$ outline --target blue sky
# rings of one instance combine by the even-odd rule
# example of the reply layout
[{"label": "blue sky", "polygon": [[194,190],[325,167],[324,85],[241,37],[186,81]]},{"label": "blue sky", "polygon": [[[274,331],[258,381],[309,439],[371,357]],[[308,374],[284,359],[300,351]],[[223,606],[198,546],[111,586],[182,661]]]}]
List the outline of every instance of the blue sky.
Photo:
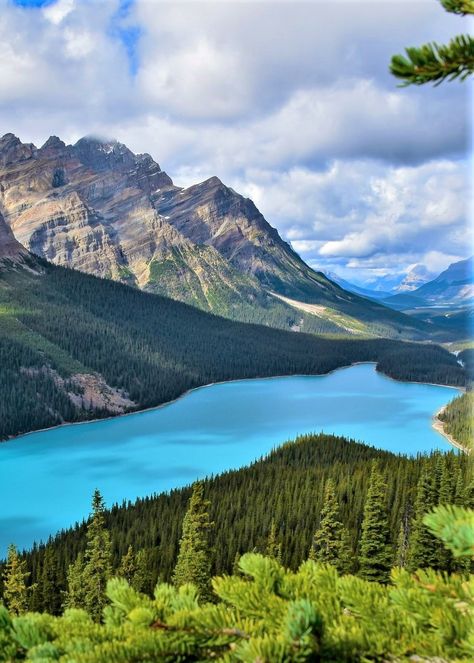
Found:
[{"label": "blue sky", "polygon": [[434,272],[471,253],[469,172],[471,87],[455,83],[434,88],[399,88],[387,69],[390,56],[408,46],[432,40],[444,41],[467,27],[463,18],[446,14],[437,0],[339,0],[291,2],[280,0],[222,0],[211,2],[167,0],[0,0],[0,133],[12,132],[38,145],[54,133],[70,143],[89,133],[118,138],[133,150],[150,152],[176,183],[185,186],[215,174],[238,191],[253,199],[267,218],[312,266],[367,284],[389,273],[403,273],[416,264],[424,264]]}]

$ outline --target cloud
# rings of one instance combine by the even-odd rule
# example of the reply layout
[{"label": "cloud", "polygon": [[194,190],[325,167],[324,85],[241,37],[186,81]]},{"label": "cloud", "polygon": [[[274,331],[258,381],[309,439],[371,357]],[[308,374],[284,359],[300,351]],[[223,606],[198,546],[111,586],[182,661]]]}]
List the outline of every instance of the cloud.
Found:
[{"label": "cloud", "polygon": [[255,1],[187,2],[164,0],[57,0],[35,9],[0,0],[0,126],[40,145],[51,133],[71,142],[88,133],[116,137],[136,151],[151,153],[178,184],[187,185],[215,174],[253,199],[270,221],[315,266],[340,267],[347,274],[363,268],[367,275],[383,268],[394,269],[423,260],[440,261],[439,254],[467,256],[468,224],[466,166],[471,126],[469,86],[456,83],[436,87],[399,89],[387,69],[390,57],[408,45],[434,40],[442,42],[465,27],[462,17],[446,14],[435,0],[411,1],[360,0],[303,2]]},{"label": "cloud", "polygon": [[444,268],[451,262],[469,254],[472,250],[467,241],[469,234],[466,204],[470,189],[470,170],[464,161],[435,160],[414,166],[397,166],[371,160],[336,160],[323,169],[316,171],[305,168],[294,168],[279,174],[269,171],[251,171],[242,180],[234,182],[234,187],[252,195],[265,215],[274,221],[281,233],[312,266],[363,282],[389,272],[402,273],[416,263],[423,263],[433,271]]}]

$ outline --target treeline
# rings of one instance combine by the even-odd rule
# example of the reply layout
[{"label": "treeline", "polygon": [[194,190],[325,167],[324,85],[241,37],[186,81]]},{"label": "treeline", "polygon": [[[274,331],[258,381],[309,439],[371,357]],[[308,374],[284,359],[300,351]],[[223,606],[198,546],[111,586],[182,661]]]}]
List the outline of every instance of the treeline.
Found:
[{"label": "treeline", "polygon": [[[282,566],[283,548],[275,518],[268,533],[264,553],[236,555],[232,575],[211,578],[212,553],[216,524],[212,520],[203,482],[195,483],[182,521],[179,547],[170,583],[158,581],[152,593],[142,586],[146,569],[130,545],[118,568],[113,568],[111,536],[106,524],[104,500],[96,489],[93,497],[92,513],[85,532],[85,548],[68,567],[66,591],[59,593],[55,580],[56,557],[49,548],[39,583],[27,588],[27,563],[11,546],[4,574],[4,596],[9,612],[0,605],[0,660],[32,660],[83,663],[201,660],[284,662],[296,661],[345,662],[392,660],[427,656],[442,660],[471,660],[472,646],[471,574],[474,558],[474,510],[462,506],[473,499],[461,480],[462,470],[440,454],[424,459],[417,485],[413,516],[406,531],[403,517],[395,555],[390,533],[387,478],[376,459],[366,466],[370,471],[362,518],[357,569],[354,563],[347,527],[341,522],[335,482],[330,477],[325,483],[323,506],[308,554],[295,571]],[[37,612],[27,612],[29,597],[42,594],[44,603]],[[64,609],[63,617],[53,617]]]},{"label": "treeline", "polygon": [[468,392],[457,397],[450,402],[438,417],[443,423],[444,430],[463,446],[474,451],[474,392]]},{"label": "treeline", "polygon": [[436,382],[441,384],[464,385],[466,373],[452,354],[438,346],[380,339],[364,340],[340,339],[288,332],[262,326],[239,323],[205,313],[182,303],[136,290],[127,286],[40,262],[43,273],[38,275],[26,270],[0,270],[0,439],[63,422],[98,417],[108,413],[74,407],[51,373],[41,370],[46,366],[66,378],[78,372],[99,372],[109,385],[126,391],[138,409],[157,405],[173,399],[190,388],[217,381],[288,374],[319,374],[358,361],[376,361],[380,370],[397,379]]},{"label": "treeline", "polygon": [[[451,571],[455,568],[453,560],[446,557],[421,525],[423,514],[438,503],[472,504],[472,478],[466,457],[455,453],[434,454],[417,458],[398,456],[337,437],[320,434],[305,436],[283,446],[249,467],[208,479],[204,483],[205,496],[210,502],[210,518],[215,524],[212,535],[212,548],[208,556],[212,574],[231,572],[239,555],[252,550],[266,552],[271,532],[280,549],[283,564],[294,570],[309,556],[315,531],[320,526],[328,480],[332,480],[338,519],[345,529],[351,571],[360,571],[361,529],[369,488],[371,462],[376,460],[383,485],[383,507],[387,515],[387,548],[390,567],[397,564],[411,568],[428,566]],[[139,589],[150,593],[158,580],[167,581],[171,579],[177,556],[182,523],[192,489],[186,488],[116,506],[104,513],[104,522],[111,539],[111,567],[117,571],[129,554],[137,568]],[[68,568],[85,552],[87,525],[83,523],[23,555],[31,587],[30,608],[44,609],[44,596],[51,596],[51,591],[42,589],[45,578],[56,587],[56,608],[60,604],[62,593],[66,590]]]}]

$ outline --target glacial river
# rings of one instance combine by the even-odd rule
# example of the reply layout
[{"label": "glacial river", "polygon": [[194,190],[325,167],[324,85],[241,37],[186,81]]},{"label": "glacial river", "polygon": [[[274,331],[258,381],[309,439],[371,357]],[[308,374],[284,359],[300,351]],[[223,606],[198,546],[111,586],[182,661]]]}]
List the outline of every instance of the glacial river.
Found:
[{"label": "glacial river", "polygon": [[390,451],[411,454],[438,449],[449,450],[450,444],[431,427],[432,415],[457,394],[455,389],[425,384],[397,382],[377,373],[374,364],[364,364],[338,370],[325,376],[287,377],[229,382],[194,390],[175,402],[157,409],[102,421],[67,426],[23,436],[0,445],[0,557],[4,555],[10,541],[23,548],[81,520],[88,515],[91,495],[96,486],[100,489],[108,505],[185,485],[198,478],[246,465],[285,441],[303,433],[322,431],[347,436]]}]

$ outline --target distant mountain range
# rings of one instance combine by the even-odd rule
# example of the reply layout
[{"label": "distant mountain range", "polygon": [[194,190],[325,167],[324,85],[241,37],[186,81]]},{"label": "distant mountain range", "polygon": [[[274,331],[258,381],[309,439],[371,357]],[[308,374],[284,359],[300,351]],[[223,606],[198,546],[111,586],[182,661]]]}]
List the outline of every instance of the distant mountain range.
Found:
[{"label": "distant mountain range", "polygon": [[332,278],[347,290],[377,301],[384,305],[405,313],[413,317],[450,332],[461,338],[471,338],[474,327],[474,257],[469,258],[452,264],[438,276],[425,281],[429,273],[427,269],[420,265],[411,270],[406,276],[391,292],[377,291],[366,289],[356,286],[332,274]]},{"label": "distant mountain range", "polygon": [[397,281],[393,281],[393,277],[388,277],[395,285],[389,290],[365,288],[351,283],[332,273],[328,273],[329,277],[347,290],[368,298],[379,300],[384,304],[401,310],[421,306],[425,307],[434,306],[465,306],[474,304],[474,279],[473,275],[474,263],[474,258],[472,257],[452,264],[438,276],[432,274],[424,265],[416,265],[402,278]]},{"label": "distant mountain range", "polygon": [[435,278],[407,292],[398,291],[400,293],[383,299],[384,303],[395,308],[404,309],[427,307],[461,307],[472,306],[474,302],[474,257],[453,263],[445,270]]},{"label": "distant mountain range", "polygon": [[344,335],[375,335],[409,339],[425,338],[431,331],[424,323],[346,290],[307,265],[268,223],[250,199],[243,197],[214,177],[188,188],[177,187],[149,154],[135,154],[121,143],[83,137],[74,145],[68,145],[52,135],[41,148],[21,142],[14,134],[6,134],[0,141],[0,209],[18,241],[33,253],[54,263],[115,280],[194,305],[204,310],[245,322],[257,322],[296,331],[323,332]]}]

